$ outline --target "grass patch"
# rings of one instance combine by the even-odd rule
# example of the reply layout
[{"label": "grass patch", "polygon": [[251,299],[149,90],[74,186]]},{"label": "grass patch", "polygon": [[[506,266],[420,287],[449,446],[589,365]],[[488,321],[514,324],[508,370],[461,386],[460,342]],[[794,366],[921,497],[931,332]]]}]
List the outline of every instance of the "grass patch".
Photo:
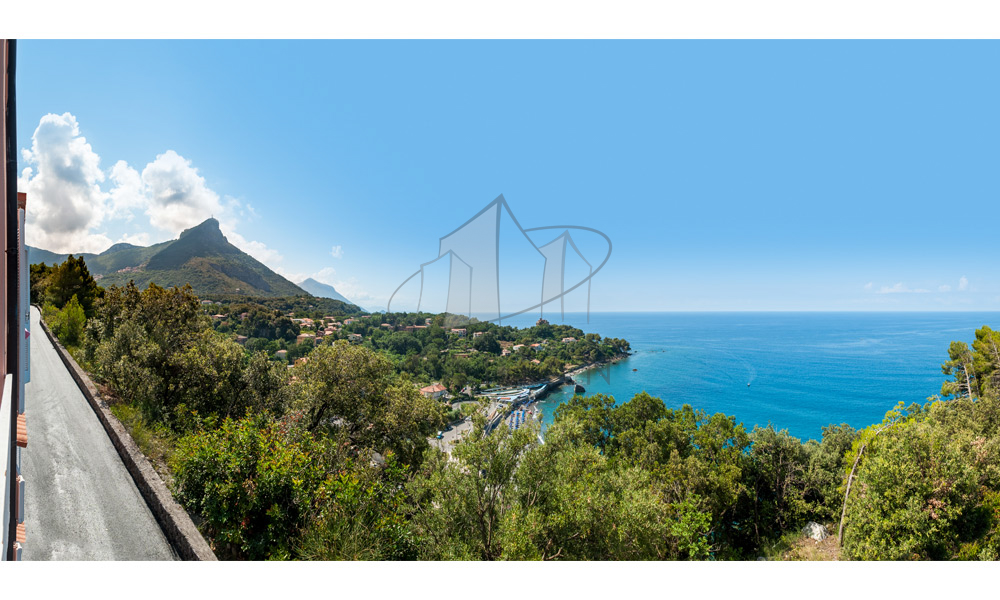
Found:
[{"label": "grass patch", "polygon": [[173,479],[168,465],[175,443],[175,437],[167,427],[161,424],[147,422],[142,416],[141,411],[137,408],[124,402],[119,402],[110,405],[110,411],[121,422],[132,437],[141,451],[150,461],[160,476],[169,487]]},{"label": "grass patch", "polygon": [[759,551],[759,555],[764,557],[769,561],[786,560],[785,556],[792,549],[795,542],[802,534],[794,530],[784,533],[779,537],[770,541],[762,542]]},{"label": "grass patch", "polygon": [[[784,534],[779,538],[761,548],[761,555],[769,560],[782,561],[833,561],[840,560],[840,547],[835,535],[830,535],[822,541],[813,540],[800,531],[792,530]],[[827,524],[828,531],[833,531],[833,524]]]}]

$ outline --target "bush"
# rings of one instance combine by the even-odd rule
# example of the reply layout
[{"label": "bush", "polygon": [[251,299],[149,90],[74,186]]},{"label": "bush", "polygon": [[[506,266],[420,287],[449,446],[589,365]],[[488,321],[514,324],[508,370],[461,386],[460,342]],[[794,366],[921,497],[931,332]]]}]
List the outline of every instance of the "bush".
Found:
[{"label": "bush", "polygon": [[43,317],[51,327],[53,332],[64,346],[77,346],[82,341],[86,319],[84,309],[74,294],[64,307],[60,310],[51,304],[46,304],[43,308]]},{"label": "bush", "polygon": [[302,539],[299,553],[302,558],[312,560],[411,560],[417,558],[417,542],[406,520],[403,486],[407,480],[407,469],[398,462],[392,453],[387,453],[383,467],[360,468],[351,462],[336,475],[326,480],[317,492],[317,511]]},{"label": "bush", "polygon": [[326,476],[324,468],[324,442],[285,423],[273,421],[267,413],[238,420],[226,419],[219,429],[190,435],[180,440],[171,462],[175,477],[176,497],[185,507],[203,516],[220,555],[253,560],[290,558],[299,532],[312,510],[314,495]]}]

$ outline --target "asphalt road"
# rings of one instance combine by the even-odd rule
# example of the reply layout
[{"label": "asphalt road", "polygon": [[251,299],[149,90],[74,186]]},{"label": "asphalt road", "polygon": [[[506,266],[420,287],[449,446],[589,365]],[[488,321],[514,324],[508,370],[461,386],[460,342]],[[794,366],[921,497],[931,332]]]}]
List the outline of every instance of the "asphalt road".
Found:
[{"label": "asphalt road", "polygon": [[31,380],[26,386],[26,409],[28,428],[28,447],[22,451],[22,467],[26,482],[26,542],[23,555],[25,560],[178,560],[130,476],[97,417],[69,374],[38,322],[38,312],[33,306],[30,344]]}]

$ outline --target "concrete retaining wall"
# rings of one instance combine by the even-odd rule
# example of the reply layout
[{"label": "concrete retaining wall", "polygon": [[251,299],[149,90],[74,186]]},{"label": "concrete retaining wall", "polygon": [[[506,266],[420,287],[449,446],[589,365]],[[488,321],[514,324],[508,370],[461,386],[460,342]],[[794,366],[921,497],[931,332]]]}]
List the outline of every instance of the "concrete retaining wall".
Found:
[{"label": "concrete retaining wall", "polygon": [[44,322],[40,320],[42,328],[79,388],[96,414],[136,485],[174,549],[185,560],[202,560],[215,561],[217,558],[184,509],[173,499],[172,495],[149,461],[140,450],[124,426],[111,412],[106,402],[102,400],[95,385],[62,345]]}]

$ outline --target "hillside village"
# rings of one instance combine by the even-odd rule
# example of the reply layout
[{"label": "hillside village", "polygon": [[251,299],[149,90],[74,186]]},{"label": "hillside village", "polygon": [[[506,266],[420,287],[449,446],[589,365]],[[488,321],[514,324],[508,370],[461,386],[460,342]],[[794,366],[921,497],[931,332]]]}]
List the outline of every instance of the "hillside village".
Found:
[{"label": "hillside village", "polygon": [[342,340],[390,355],[399,373],[407,373],[425,388],[421,391],[430,398],[447,394],[468,395],[495,385],[514,385],[544,381],[584,365],[625,356],[629,351],[628,341],[589,334],[570,326],[552,324],[540,318],[532,328],[521,329],[472,320],[453,327],[454,316],[424,313],[346,314],[325,314],[316,306],[283,312],[242,300],[229,303],[202,299],[203,310],[211,317],[214,330],[228,335],[251,352],[263,350],[274,360],[291,365],[308,357],[314,348]]}]

